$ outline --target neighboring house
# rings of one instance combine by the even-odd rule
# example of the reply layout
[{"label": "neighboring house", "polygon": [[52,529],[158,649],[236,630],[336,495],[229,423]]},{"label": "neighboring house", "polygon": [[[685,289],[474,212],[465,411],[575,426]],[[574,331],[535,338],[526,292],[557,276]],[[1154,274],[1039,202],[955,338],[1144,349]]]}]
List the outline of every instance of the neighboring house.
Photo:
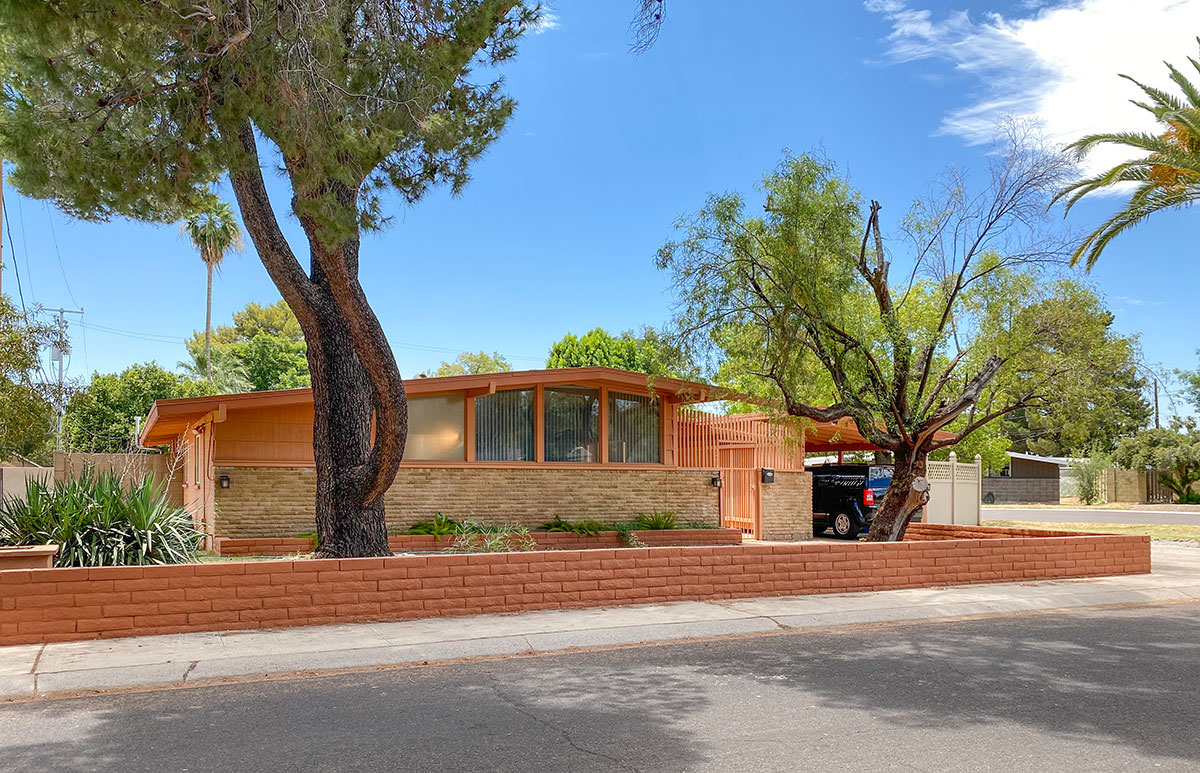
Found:
[{"label": "neighboring house", "polygon": [[1061,498],[1060,481],[1062,470],[1071,464],[1071,459],[1063,457],[1047,457],[1011,451],[1007,453],[1009,460],[1007,467],[998,475],[989,475],[983,478],[981,491],[983,504],[1058,504]]},{"label": "neighboring house", "polygon": [[[720,522],[723,513],[753,536],[793,540],[811,535],[811,482],[803,469],[804,439],[786,437],[762,417],[714,417],[687,406],[735,396],[714,386],[606,368],[590,367],[405,380],[410,428],[403,463],[385,499],[389,529],[401,529],[440,512],[454,518],[476,518],[536,525],[554,518],[626,521],[651,510],[674,511],[680,521]],[[183,501],[211,536],[248,537],[293,536],[314,530],[313,402],[310,389],[303,389],[156,401],[138,437],[143,446],[169,446],[183,457]],[[805,432],[820,451],[861,448],[865,442],[845,421],[842,426],[816,426]],[[759,485],[762,467],[778,468],[773,483]],[[765,446],[759,454],[745,451],[757,444]]]}]

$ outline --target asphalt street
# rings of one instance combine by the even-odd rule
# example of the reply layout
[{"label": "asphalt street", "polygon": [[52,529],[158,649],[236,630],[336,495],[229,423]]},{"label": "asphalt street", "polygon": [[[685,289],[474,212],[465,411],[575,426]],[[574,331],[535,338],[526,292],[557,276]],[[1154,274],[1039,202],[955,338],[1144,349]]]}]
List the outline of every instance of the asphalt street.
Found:
[{"label": "asphalt street", "polygon": [[981,518],[985,520],[1005,520],[1066,523],[1071,522],[1125,524],[1151,524],[1200,525],[1200,512],[1183,512],[1136,510],[1106,510],[1092,509],[1082,510],[1055,508],[1012,508],[986,507],[981,512]]},{"label": "asphalt street", "polygon": [[0,705],[0,768],[7,770],[404,770],[421,771],[782,770],[1194,770],[1199,763],[1200,604],[1190,603],[789,634],[363,673]]}]

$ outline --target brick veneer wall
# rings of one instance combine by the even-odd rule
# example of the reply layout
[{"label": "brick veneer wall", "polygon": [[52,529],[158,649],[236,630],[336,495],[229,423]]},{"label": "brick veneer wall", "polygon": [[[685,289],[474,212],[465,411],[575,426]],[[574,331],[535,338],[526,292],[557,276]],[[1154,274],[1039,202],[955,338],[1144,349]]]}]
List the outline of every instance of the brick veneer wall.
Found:
[{"label": "brick veneer wall", "polygon": [[[388,526],[401,531],[419,520],[429,520],[439,511],[456,520],[473,519],[519,523],[534,527],[559,515],[568,520],[591,519],[608,522],[626,522],[654,509],[675,512],[679,520],[717,525],[719,516],[719,491],[710,484],[715,472],[689,469],[637,470],[559,469],[533,468],[529,469],[402,467],[386,497]],[[216,467],[215,476],[229,475],[230,489],[216,488],[215,533],[223,537],[290,537],[314,530],[315,470],[309,468]]]},{"label": "brick veneer wall", "polygon": [[1029,537],[869,543],[818,542],[718,547],[672,547],[320,560],[233,562],[194,565],[0,571],[0,644],[10,644],[229,629],[323,624],[604,605],[894,589],[939,585],[1141,573],[1150,572],[1149,539],[1137,535]]},{"label": "brick veneer wall", "polygon": [[1060,483],[1058,478],[1024,478],[984,477],[981,482],[981,496],[985,498],[990,493],[995,497],[990,503],[999,504],[1044,503],[1058,504],[1060,500]]},{"label": "brick veneer wall", "polygon": [[794,540],[811,539],[813,535],[812,506],[812,473],[804,471],[777,471],[775,475],[775,482],[770,484],[760,484],[760,506],[761,540]]},{"label": "brick veneer wall", "polygon": [[[312,552],[314,541],[310,538],[218,538],[215,542],[216,553],[221,556],[281,556]],[[667,546],[741,544],[743,535],[739,529],[703,529],[640,530],[633,532],[642,543],[648,546]],[[570,532],[540,532],[531,534],[541,550],[615,548],[626,546],[617,531],[606,531],[593,535],[580,535]],[[389,548],[397,552],[441,552],[451,545],[454,538],[448,534],[435,539],[432,535],[395,535],[388,538]]]}]

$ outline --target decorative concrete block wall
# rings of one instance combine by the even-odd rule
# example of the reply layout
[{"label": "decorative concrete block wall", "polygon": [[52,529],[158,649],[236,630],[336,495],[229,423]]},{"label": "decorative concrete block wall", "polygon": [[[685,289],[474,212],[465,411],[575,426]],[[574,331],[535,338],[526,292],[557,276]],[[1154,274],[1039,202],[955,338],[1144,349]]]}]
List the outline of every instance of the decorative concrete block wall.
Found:
[{"label": "decorative concrete block wall", "polygon": [[1058,478],[1028,478],[986,477],[982,479],[981,489],[983,502],[989,504],[1010,504],[1037,503],[1058,504],[1060,500],[1060,482]]},{"label": "decorative concrete block wall", "polygon": [[280,560],[189,565],[0,571],[0,645],[231,629],[308,625],[561,608],[776,595],[834,593],[961,584],[1144,573],[1151,571],[1149,538],[1141,535],[1036,537],[942,527],[932,535],[926,526],[910,526],[910,537],[925,536],[924,540],[893,543],[819,542],[701,547],[669,547],[317,560]]},{"label": "decorative concrete block wall", "polygon": [[[590,519],[608,522],[626,522],[653,510],[674,512],[678,520],[719,524],[719,490],[710,484],[715,472],[689,469],[638,470],[596,469],[402,467],[386,497],[388,526],[397,531],[441,512],[452,518],[518,523],[533,527],[559,516],[568,520]],[[220,537],[288,537],[315,531],[313,510],[316,474],[313,468],[245,467],[216,467],[215,476],[229,476],[229,488],[216,487],[215,533]]]}]

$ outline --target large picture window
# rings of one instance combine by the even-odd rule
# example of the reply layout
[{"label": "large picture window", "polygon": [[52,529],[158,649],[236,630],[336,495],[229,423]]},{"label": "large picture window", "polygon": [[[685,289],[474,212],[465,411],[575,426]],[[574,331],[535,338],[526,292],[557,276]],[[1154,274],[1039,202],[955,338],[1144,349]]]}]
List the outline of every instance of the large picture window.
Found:
[{"label": "large picture window", "polygon": [[599,462],[599,390],[575,386],[555,386],[544,388],[545,413],[545,461],[550,462]]},{"label": "large picture window", "polygon": [[465,456],[464,399],[462,394],[408,398],[408,433],[404,458],[416,460],[463,461]]},{"label": "large picture window", "polygon": [[475,460],[480,461],[535,461],[534,401],[536,392],[532,389],[500,391],[476,398],[475,409]]},{"label": "large picture window", "polygon": [[660,413],[658,401],[648,396],[613,392],[609,392],[609,440],[608,460],[615,463],[661,463]]}]

